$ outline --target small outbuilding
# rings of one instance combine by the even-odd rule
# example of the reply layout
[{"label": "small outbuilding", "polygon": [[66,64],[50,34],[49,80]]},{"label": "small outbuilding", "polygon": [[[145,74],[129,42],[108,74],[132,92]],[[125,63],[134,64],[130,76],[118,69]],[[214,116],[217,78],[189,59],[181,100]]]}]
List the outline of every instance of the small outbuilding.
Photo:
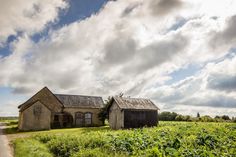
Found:
[{"label": "small outbuilding", "polygon": [[38,92],[28,100],[19,106],[19,122],[18,126],[19,130],[27,131],[28,130],[47,130],[53,128],[75,127],[94,126],[102,126],[103,122],[99,119],[98,115],[103,107],[103,102],[102,97],[92,96],[77,95],[55,94],[50,91],[46,86]]},{"label": "small outbuilding", "polygon": [[112,97],[109,108],[108,107],[109,117],[109,124],[112,129],[133,128],[137,128],[147,126],[147,127],[156,126],[158,123],[158,112],[159,108],[150,100],[148,99],[134,98],[124,97],[114,96],[116,97]]}]

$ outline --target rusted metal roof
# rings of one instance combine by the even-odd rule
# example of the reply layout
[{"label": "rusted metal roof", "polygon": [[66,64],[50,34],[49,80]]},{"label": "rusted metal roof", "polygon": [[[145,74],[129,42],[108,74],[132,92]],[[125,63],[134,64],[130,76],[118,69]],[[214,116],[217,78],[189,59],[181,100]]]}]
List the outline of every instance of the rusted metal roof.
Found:
[{"label": "rusted metal roof", "polygon": [[61,102],[64,106],[65,107],[71,107],[88,108],[102,108],[103,106],[103,101],[102,97],[94,96],[75,95],[70,95],[58,94],[54,94]]},{"label": "rusted metal roof", "polygon": [[147,110],[159,110],[159,109],[152,101],[148,99],[138,98],[134,98],[124,97],[114,96],[113,98],[114,100],[121,109],[130,109]]}]

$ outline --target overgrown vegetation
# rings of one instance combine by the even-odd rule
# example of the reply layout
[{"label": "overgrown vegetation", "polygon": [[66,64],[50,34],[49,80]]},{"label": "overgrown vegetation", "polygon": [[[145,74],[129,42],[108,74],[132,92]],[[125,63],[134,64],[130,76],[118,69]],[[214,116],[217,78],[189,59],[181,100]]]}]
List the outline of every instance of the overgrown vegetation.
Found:
[{"label": "overgrown vegetation", "polygon": [[[19,150],[24,150],[27,154],[31,154],[38,150],[43,153],[47,153],[59,157],[74,157],[81,156],[85,157],[98,156],[170,156],[184,156],[188,157],[195,156],[236,156],[236,123],[212,123],[190,122],[160,122],[159,127],[125,130],[117,130],[119,131],[110,130],[108,127],[92,128],[64,129],[64,131],[57,131],[53,130],[39,133],[23,140],[18,138],[15,143],[15,147],[16,157]],[[20,154],[21,156],[25,156],[24,154]]]},{"label": "overgrown vegetation", "polygon": [[14,143],[14,151],[15,157],[53,157],[53,154],[49,152],[49,151],[46,145],[43,144],[37,140],[33,139],[25,139],[27,140],[21,139],[17,139]]},{"label": "overgrown vegetation", "polygon": [[4,129],[4,133],[8,134],[12,134],[17,132],[18,128],[18,119],[16,118],[4,118],[6,119],[2,119],[0,122],[2,122],[9,127],[5,128]]}]

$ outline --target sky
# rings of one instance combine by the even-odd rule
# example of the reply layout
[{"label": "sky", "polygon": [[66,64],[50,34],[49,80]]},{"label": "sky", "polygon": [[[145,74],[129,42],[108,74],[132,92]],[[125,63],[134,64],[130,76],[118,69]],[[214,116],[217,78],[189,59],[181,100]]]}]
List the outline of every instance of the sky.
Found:
[{"label": "sky", "polygon": [[110,96],[122,93],[126,96],[147,98],[152,100],[162,111],[169,111],[181,114],[196,116],[198,111],[201,115],[223,115],[236,116],[236,8],[236,0],[129,0],[33,0],[8,0],[1,2],[0,10],[0,116],[14,116],[18,115],[17,107],[45,86],[55,93],[87,95],[96,95],[101,96],[105,99]]}]

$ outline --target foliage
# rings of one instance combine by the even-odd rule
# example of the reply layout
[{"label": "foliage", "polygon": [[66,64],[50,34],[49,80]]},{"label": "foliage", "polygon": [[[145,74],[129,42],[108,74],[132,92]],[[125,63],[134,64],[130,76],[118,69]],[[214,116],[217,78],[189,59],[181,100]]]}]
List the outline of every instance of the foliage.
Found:
[{"label": "foliage", "polygon": [[39,145],[47,147],[49,152],[58,157],[73,157],[82,156],[86,157],[101,156],[165,156],[187,156],[185,157],[194,156],[236,156],[236,123],[220,123],[186,122],[160,122],[159,126],[151,128],[134,129],[126,130],[119,130],[117,131],[111,130],[106,127],[102,127],[92,130],[92,128],[78,128],[77,131],[68,129],[66,129],[62,132],[55,131],[38,133],[38,134],[27,139],[19,145],[15,147],[24,147],[28,149],[29,153],[32,149],[27,142],[37,141]]},{"label": "foliage", "polygon": [[230,120],[229,116],[227,115],[223,115],[221,118],[224,120]]},{"label": "foliage", "polygon": [[199,122],[236,122],[236,118],[232,117],[232,119],[227,115],[219,116],[215,116],[215,118],[213,118],[207,115],[201,116],[200,117],[200,113],[197,113],[197,117],[193,117],[189,115],[184,115],[178,114],[174,112],[161,112],[158,116],[160,121],[182,121]]},{"label": "foliage", "polygon": [[113,98],[109,96],[107,100],[105,100],[104,106],[98,115],[99,119],[104,123],[102,124],[105,124],[105,120],[109,119],[108,118],[108,113],[109,111],[108,110],[111,104],[112,99]]},{"label": "foliage", "polygon": [[7,127],[3,129],[4,133],[7,134],[12,134],[17,132],[18,128],[18,120],[16,119],[4,119],[6,120],[2,120],[2,121]]},{"label": "foliage", "polygon": [[[110,96],[106,99],[108,100],[105,100],[104,106],[101,110],[98,115],[98,117],[103,123],[103,125],[105,125],[105,121],[108,120],[109,116],[109,109],[112,104],[112,97]],[[120,92],[122,93],[120,93],[117,95],[115,96],[122,97],[124,96],[124,93]]]},{"label": "foliage", "polygon": [[232,122],[236,122],[236,117],[232,117]]},{"label": "foliage", "polygon": [[174,121],[176,117],[178,114],[174,112],[170,113],[172,112],[161,112],[158,116],[159,120],[164,121]]}]

